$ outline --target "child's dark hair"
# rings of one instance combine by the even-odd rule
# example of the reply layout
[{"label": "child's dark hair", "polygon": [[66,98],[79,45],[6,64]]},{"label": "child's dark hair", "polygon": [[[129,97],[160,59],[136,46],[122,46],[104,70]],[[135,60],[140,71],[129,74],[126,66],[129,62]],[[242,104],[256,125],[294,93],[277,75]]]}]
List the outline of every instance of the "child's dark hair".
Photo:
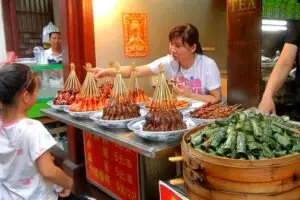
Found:
[{"label": "child's dark hair", "polygon": [[185,43],[189,44],[191,46],[195,44],[196,44],[196,48],[195,52],[201,55],[203,54],[203,51],[201,45],[199,41],[199,33],[196,27],[191,24],[182,24],[184,25],[179,25],[175,27],[170,31],[169,36],[169,41],[171,42],[173,38],[177,37],[181,37],[182,38],[182,42]]},{"label": "child's dark hair", "polygon": [[17,95],[23,93],[21,92],[28,91],[29,93],[33,93],[36,87],[35,75],[34,74],[32,70],[28,66],[21,64],[8,64],[0,68],[0,102],[4,105],[8,105],[12,103]]}]

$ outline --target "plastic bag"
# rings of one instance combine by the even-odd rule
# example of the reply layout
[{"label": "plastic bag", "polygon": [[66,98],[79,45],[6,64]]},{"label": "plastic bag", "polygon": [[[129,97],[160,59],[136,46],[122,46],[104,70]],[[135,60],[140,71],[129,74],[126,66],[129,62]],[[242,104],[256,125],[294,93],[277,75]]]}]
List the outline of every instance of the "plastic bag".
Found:
[{"label": "plastic bag", "polygon": [[55,26],[52,22],[49,22],[49,24],[43,28],[43,35],[42,42],[45,43],[49,43],[49,34],[53,32],[60,32],[59,27]]}]

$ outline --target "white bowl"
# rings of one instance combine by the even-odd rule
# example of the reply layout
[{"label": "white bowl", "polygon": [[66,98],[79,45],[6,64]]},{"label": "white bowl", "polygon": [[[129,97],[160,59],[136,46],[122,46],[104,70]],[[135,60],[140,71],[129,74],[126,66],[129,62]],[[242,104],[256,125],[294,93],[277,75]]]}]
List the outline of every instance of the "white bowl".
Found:
[{"label": "white bowl", "polygon": [[48,101],[47,104],[48,105],[52,108],[59,111],[66,111],[64,110],[70,106],[68,105],[57,105],[53,104],[53,101]]},{"label": "white bowl", "polygon": [[143,126],[145,123],[145,119],[139,119],[128,123],[127,127],[134,132],[139,136],[143,138],[148,139],[154,141],[160,141],[166,142],[180,140],[184,133],[194,128],[200,124],[199,122],[193,119],[186,117],[183,118],[184,123],[186,123],[187,127],[186,129],[175,131],[167,131],[161,132],[163,131],[158,132],[146,131],[143,130]]},{"label": "white bowl", "polygon": [[63,110],[73,117],[78,118],[83,118],[88,119],[90,116],[91,115],[100,111],[95,111],[79,112],[74,112],[69,110],[69,107],[68,107]]}]

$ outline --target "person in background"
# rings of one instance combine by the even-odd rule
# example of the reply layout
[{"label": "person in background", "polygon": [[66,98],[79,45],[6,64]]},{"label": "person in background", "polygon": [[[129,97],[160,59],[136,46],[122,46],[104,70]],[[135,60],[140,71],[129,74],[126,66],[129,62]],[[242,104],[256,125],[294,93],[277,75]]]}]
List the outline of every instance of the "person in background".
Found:
[{"label": "person in background", "polygon": [[27,118],[26,112],[35,104],[37,98],[38,84],[38,78],[28,66],[20,64],[9,64],[0,68],[0,101],[3,106],[3,112],[0,118],[0,200],[56,200],[60,197],[69,197],[73,184],[73,180],[68,176],[59,168],[53,162],[53,158],[48,150],[57,143],[40,121]]},{"label": "person in background", "polygon": [[281,54],[271,74],[265,90],[261,101],[258,107],[259,110],[266,113],[276,113],[275,105],[273,99],[277,91],[280,89],[296,61],[296,79],[295,84],[296,82],[295,107],[295,112],[294,117],[298,120],[300,120],[300,67],[300,59],[299,55],[300,45],[300,22],[294,22],[292,26],[286,39],[286,41]]},{"label": "person in background", "polygon": [[49,35],[49,42],[51,47],[45,51],[45,56],[48,61],[49,64],[60,63],[62,63],[62,59],[63,53],[61,45],[61,37],[60,32],[51,32]]},{"label": "person in background", "polygon": [[[216,103],[221,101],[221,88],[220,73],[214,60],[204,55],[199,40],[199,34],[197,28],[191,24],[185,24],[174,27],[169,34],[169,40],[170,44],[169,46],[170,54],[160,58],[151,63],[142,66],[136,67],[138,77],[151,76],[159,73],[159,66],[161,63],[164,67],[164,72],[167,78],[175,81],[177,83],[172,86],[176,95],[182,96],[210,103]],[[116,76],[116,71],[112,68],[96,68],[92,70],[96,78],[100,78],[106,76]],[[123,77],[130,77],[132,66],[123,66],[121,69],[121,73]]]}]

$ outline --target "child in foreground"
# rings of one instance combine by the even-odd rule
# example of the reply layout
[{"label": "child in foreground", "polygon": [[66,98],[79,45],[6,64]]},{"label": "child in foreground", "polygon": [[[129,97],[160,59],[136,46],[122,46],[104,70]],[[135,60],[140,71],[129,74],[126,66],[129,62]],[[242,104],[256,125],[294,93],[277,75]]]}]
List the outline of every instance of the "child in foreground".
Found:
[{"label": "child in foreground", "polygon": [[0,101],[2,105],[2,116],[0,116],[0,200],[56,200],[62,198],[66,198],[70,195],[73,184],[72,179],[68,176],[59,168],[54,164],[49,149],[57,143],[43,125],[38,121],[27,118],[26,112],[35,104],[37,98],[38,84],[38,79],[33,72],[28,66],[20,64],[9,64],[0,68]]}]

